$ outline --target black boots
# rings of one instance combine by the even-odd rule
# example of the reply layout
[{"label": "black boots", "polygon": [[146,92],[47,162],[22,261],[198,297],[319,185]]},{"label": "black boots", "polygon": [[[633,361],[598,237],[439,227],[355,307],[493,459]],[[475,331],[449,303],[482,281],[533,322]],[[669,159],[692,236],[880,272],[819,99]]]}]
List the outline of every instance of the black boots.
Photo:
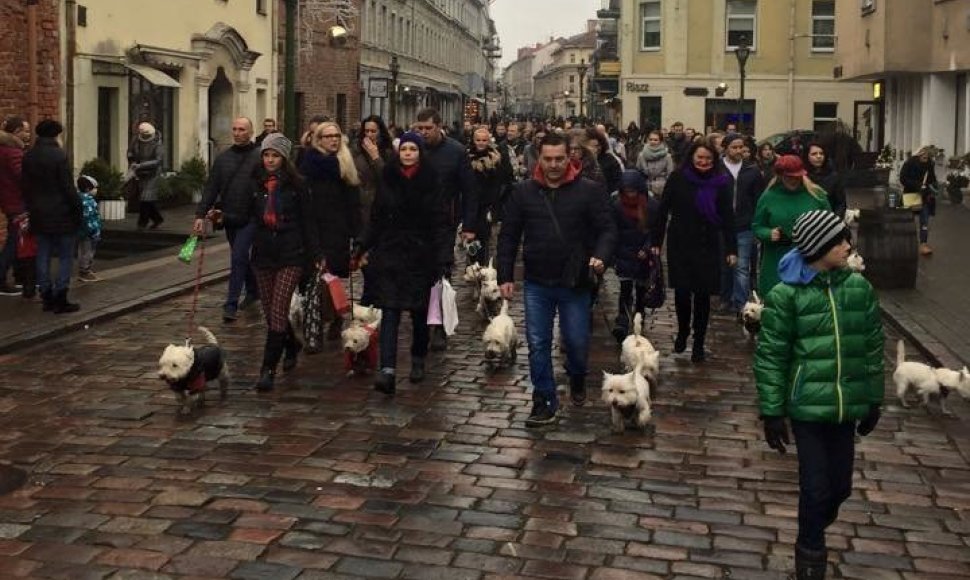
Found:
[{"label": "black boots", "polygon": [[47,290],[45,291],[41,291],[41,296],[43,303],[43,311],[48,312],[54,311],[55,307],[52,290]]},{"label": "black boots", "polygon": [[417,383],[422,381],[425,376],[425,361],[423,358],[413,357],[409,377],[409,381],[412,383]]},{"label": "black boots", "polygon": [[704,345],[705,343],[705,329],[694,329],[694,337],[691,357],[691,361],[697,363],[706,361],[706,354]]},{"label": "black boots", "polygon": [[796,580],[823,580],[825,577],[826,569],[827,553],[825,549],[819,550],[810,550],[797,545],[795,547],[795,576]]},{"label": "black boots", "polygon": [[267,392],[273,390],[276,368],[282,356],[288,333],[268,331],[265,345],[263,363],[260,373],[260,377],[255,386],[256,390],[262,392]]},{"label": "black boots", "polygon": [[80,308],[79,304],[69,302],[67,296],[67,290],[59,290],[61,291],[41,293],[44,301],[43,310],[52,312],[56,314],[70,313],[77,312]]},{"label": "black boots", "polygon": [[284,342],[284,356],[282,366],[282,370],[285,372],[291,371],[296,366],[298,354],[302,348],[297,339],[295,333],[292,328],[288,328]]},{"label": "black boots", "polygon": [[386,395],[394,395],[396,391],[396,380],[393,372],[380,371],[378,374],[374,384],[374,389]]},{"label": "black boots", "polygon": [[585,376],[569,376],[570,388],[570,394],[573,405],[580,407],[584,405],[587,399],[586,385]]}]

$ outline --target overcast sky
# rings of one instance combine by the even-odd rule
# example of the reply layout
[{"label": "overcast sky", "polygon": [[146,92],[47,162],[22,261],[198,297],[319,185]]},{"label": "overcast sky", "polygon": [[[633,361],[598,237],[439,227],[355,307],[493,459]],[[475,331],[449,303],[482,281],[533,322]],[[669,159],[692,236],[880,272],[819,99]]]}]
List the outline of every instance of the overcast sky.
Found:
[{"label": "overcast sky", "polygon": [[494,0],[489,10],[496,25],[503,51],[503,55],[499,65],[503,68],[515,60],[518,48],[548,41],[550,36],[567,37],[583,32],[586,20],[595,18],[595,13],[601,4],[601,0]]}]

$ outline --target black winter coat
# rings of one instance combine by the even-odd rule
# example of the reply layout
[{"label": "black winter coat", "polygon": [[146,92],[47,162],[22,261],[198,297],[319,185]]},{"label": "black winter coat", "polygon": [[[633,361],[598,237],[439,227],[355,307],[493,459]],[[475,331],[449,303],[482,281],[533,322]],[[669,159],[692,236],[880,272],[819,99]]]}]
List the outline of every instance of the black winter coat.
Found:
[{"label": "black winter coat", "polygon": [[502,200],[505,189],[512,181],[512,172],[509,158],[501,153],[499,149],[494,147],[490,147],[484,152],[479,152],[472,150],[468,151],[469,161],[479,194],[478,223],[475,228],[477,236],[486,239],[490,225],[487,221],[488,212],[496,210]]},{"label": "black winter coat", "polygon": [[368,252],[368,291],[376,307],[409,310],[425,310],[428,305],[431,288],[446,270],[453,259],[453,244],[454,234],[436,171],[430,164],[422,164],[415,175],[409,179],[403,176],[398,161],[393,161],[385,166],[370,218],[361,241],[361,250]]},{"label": "black winter coat", "polygon": [[280,204],[277,227],[273,229],[265,224],[263,218],[269,196],[265,186],[267,174],[260,165],[250,181],[250,193],[247,213],[248,219],[256,225],[252,254],[253,266],[259,269],[274,269],[291,266],[309,267],[323,257],[318,244],[319,237],[311,209],[312,201],[305,187],[290,182],[283,173],[279,175],[281,180],[278,190]]},{"label": "black winter coat", "polygon": [[22,165],[22,188],[25,204],[30,216],[30,227],[32,232],[41,234],[60,235],[74,234],[80,229],[82,214],[81,200],[77,192],[65,152],[54,138],[38,138],[34,146],[24,154]]},{"label": "black winter coat", "polygon": [[652,240],[652,246],[660,248],[667,240],[667,262],[670,287],[698,292],[715,293],[719,291],[722,264],[725,264],[726,255],[736,255],[737,239],[735,235],[729,235],[734,219],[729,185],[721,188],[718,193],[716,205],[721,225],[712,224],[703,217],[695,207],[695,195],[698,188],[686,178],[679,168],[672,173],[665,186],[658,213],[657,235]]},{"label": "black winter coat", "polygon": [[622,174],[623,170],[616,158],[608,152],[601,152],[596,160],[605,179],[607,191],[611,194],[619,190],[621,182]]},{"label": "black winter coat", "polygon": [[651,244],[651,234],[656,231],[658,216],[659,204],[654,198],[647,196],[646,212],[647,216],[647,226],[646,231],[641,231],[637,220],[632,219],[625,214],[623,210],[622,200],[618,198],[612,203],[613,215],[617,228],[617,242],[613,264],[617,277],[644,280],[649,274],[649,261],[638,258],[638,252],[643,251],[649,252]]},{"label": "black winter coat", "polygon": [[834,212],[840,217],[844,219],[847,205],[844,183],[842,177],[834,168],[831,162],[826,160],[825,164],[821,170],[808,169],[808,175],[810,179],[825,190],[829,204]]},{"label": "black winter coat", "polygon": [[721,160],[721,168],[730,181],[734,219],[734,232],[741,232],[751,230],[754,213],[758,201],[766,186],[763,175],[759,167],[753,163],[743,162],[736,180]]},{"label": "black winter coat", "polygon": [[359,236],[361,228],[360,189],[344,182],[339,175],[339,166],[334,156],[327,160],[318,150],[311,148],[305,151],[300,168],[301,174],[305,177],[312,204],[311,212],[319,235],[319,245],[325,257],[327,270],[335,276],[346,278],[350,276],[350,240]]},{"label": "black winter coat", "polygon": [[[608,263],[613,255],[617,237],[616,226],[602,186],[586,179],[578,177],[556,189],[550,189],[535,179],[530,179],[516,185],[505,206],[502,225],[498,239],[497,255],[498,283],[513,282],[513,269],[519,245],[523,238],[524,279],[549,287],[563,287],[563,271],[571,254],[581,252],[587,262],[590,257],[596,257]],[[544,197],[548,199],[556,216],[566,245],[557,233]]]},{"label": "black winter coat", "polygon": [[926,186],[937,186],[934,163],[930,161],[924,164],[916,156],[912,156],[901,166],[899,178],[904,192],[909,193],[922,192],[924,176],[926,177]]},{"label": "black winter coat", "polygon": [[478,223],[479,195],[467,156],[466,149],[461,143],[447,136],[442,136],[442,140],[434,147],[427,145],[421,161],[432,166],[438,176],[440,191],[452,224],[456,225],[460,220],[469,231],[473,231],[474,225]]},{"label": "black winter coat", "polygon": [[202,199],[196,209],[196,217],[203,218],[209,210],[220,203],[224,222],[229,227],[240,227],[248,222],[252,190],[252,176],[260,166],[260,150],[255,144],[249,143],[243,146],[234,145],[216,157],[210,171],[209,177],[204,188]]}]

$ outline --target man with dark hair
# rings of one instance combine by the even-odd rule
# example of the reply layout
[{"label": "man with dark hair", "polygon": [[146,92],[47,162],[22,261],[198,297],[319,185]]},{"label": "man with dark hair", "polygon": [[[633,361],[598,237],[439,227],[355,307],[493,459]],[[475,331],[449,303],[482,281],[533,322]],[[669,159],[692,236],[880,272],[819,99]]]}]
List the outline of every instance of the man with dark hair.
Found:
[{"label": "man with dark hair", "polygon": [[9,118],[4,122],[0,131],[0,210],[5,216],[2,226],[6,228],[7,238],[0,251],[0,296],[17,296],[21,291],[7,283],[7,274],[11,266],[18,265],[15,269],[15,277],[23,286],[24,295],[30,298],[33,294],[33,284],[28,284],[26,278],[32,280],[34,276],[24,275],[30,273],[30,264],[18,264],[16,253],[18,228],[15,223],[16,218],[24,214],[25,210],[21,184],[22,164],[26,144],[29,140],[29,124],[21,117],[15,116]]},{"label": "man with dark hair", "polygon": [[277,125],[275,119],[269,118],[265,118],[263,122],[263,131],[256,137],[255,142],[257,146],[261,145],[263,140],[270,134],[278,132]]},{"label": "man with dark hair", "polygon": [[526,315],[526,333],[529,350],[530,379],[533,385],[533,407],[525,425],[532,427],[554,423],[559,405],[553,371],[551,346],[555,313],[559,312],[561,333],[566,353],[572,403],[580,407],[586,400],[586,379],[589,344],[591,298],[596,276],[603,273],[607,259],[612,257],[617,240],[617,229],[601,186],[579,176],[579,169],[570,163],[565,138],[556,134],[548,134],[539,143],[538,171],[529,179],[516,185],[506,204],[497,250],[498,281],[504,299],[511,299],[514,293],[513,271],[517,252],[524,233],[524,299]]},{"label": "man with dark hair", "polygon": [[[254,272],[250,264],[250,253],[256,231],[256,225],[249,220],[249,206],[252,194],[252,173],[260,163],[260,149],[252,142],[253,126],[249,118],[241,117],[234,120],[232,126],[233,145],[215,158],[204,190],[203,197],[197,207],[194,230],[198,235],[204,233],[204,221],[219,204],[222,211],[222,219],[231,250],[230,273],[227,296],[223,309],[223,321],[227,323],[235,322],[238,310],[244,309],[259,300],[259,296]],[[246,295],[241,303],[239,299],[245,286]]]},{"label": "man with dark hair", "polygon": [[737,240],[737,262],[733,267],[722,263],[721,298],[721,311],[740,316],[740,310],[748,299],[751,289],[751,267],[754,249],[754,235],[752,229],[753,216],[758,200],[766,185],[763,175],[756,164],[744,160],[745,137],[738,133],[730,133],[721,141],[725,151],[720,161],[721,169],[730,179],[735,219],[726,235],[735,235]]},{"label": "man with dark hair", "polygon": [[[442,195],[448,205],[448,213],[452,220],[452,228],[462,223],[462,241],[469,242],[475,239],[474,227],[477,223],[479,199],[476,183],[465,148],[456,140],[446,136],[441,126],[442,120],[438,110],[426,107],[418,112],[413,127],[422,137],[426,145],[425,156],[437,172]],[[445,350],[448,344],[442,326],[435,326],[430,345],[432,350]]]},{"label": "man with dark hair", "polygon": [[684,126],[682,122],[676,121],[671,125],[669,134],[667,137],[666,144],[676,166],[680,166],[683,160],[683,156],[691,144],[684,132]]}]

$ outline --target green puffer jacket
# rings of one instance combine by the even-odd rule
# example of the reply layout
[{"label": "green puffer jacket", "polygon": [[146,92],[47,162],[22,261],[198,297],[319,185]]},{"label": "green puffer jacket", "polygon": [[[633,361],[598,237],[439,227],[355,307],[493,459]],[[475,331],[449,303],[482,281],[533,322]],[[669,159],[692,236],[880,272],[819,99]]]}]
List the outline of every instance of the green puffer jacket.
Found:
[{"label": "green puffer jacket", "polygon": [[785,416],[802,421],[843,423],[867,417],[871,405],[882,405],[884,390],[884,337],[877,299],[872,286],[860,275],[845,269],[819,273],[806,265],[794,249],[781,261],[782,281],[766,297],[754,366],[762,416]]}]

